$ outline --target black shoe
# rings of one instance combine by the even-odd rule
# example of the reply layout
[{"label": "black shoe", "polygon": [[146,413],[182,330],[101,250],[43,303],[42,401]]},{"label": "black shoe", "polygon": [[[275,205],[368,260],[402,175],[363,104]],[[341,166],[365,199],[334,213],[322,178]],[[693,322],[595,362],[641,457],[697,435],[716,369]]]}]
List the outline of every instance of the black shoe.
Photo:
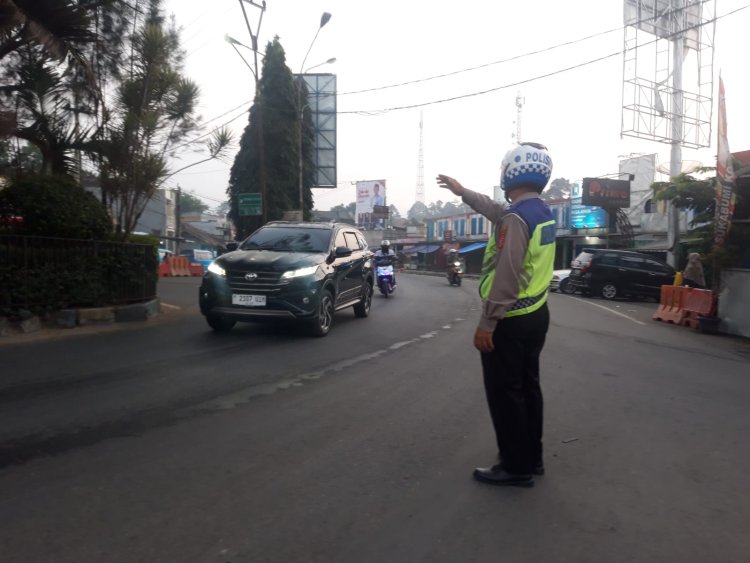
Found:
[{"label": "black shoe", "polygon": [[[538,461],[533,467],[531,473],[536,476],[543,476],[545,473],[545,467],[543,461]],[[502,460],[499,460],[498,466],[502,465]]]},{"label": "black shoe", "polygon": [[474,478],[478,481],[495,485],[502,486],[534,487],[534,477],[530,474],[513,474],[506,472],[499,464],[489,468],[476,468],[473,473]]}]

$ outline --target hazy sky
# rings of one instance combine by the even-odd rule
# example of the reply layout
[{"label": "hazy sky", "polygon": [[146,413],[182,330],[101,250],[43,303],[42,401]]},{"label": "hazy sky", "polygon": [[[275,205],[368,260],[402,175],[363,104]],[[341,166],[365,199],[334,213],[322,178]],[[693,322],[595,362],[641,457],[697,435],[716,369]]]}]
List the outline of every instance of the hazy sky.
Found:
[{"label": "hazy sky", "polygon": [[[292,72],[297,73],[325,10],[333,15],[319,35],[306,62],[306,69],[335,56],[338,62],[315,69],[338,75],[338,188],[313,190],[316,209],[354,201],[356,180],[386,179],[388,200],[404,214],[415,201],[419,139],[420,111],[424,121],[424,173],[427,201],[452,199],[434,184],[437,173],[451,174],[470,188],[490,195],[498,182],[501,157],[514,141],[517,93],[525,99],[522,114],[522,139],[547,144],[554,161],[553,178],[564,177],[572,181],[617,172],[620,156],[635,153],[657,153],[659,162],[669,162],[669,145],[620,136],[623,68],[623,1],[611,0],[542,0],[532,3],[424,0],[268,0],[260,31],[260,46],[278,34]],[[223,38],[225,32],[249,45],[250,38],[237,0],[167,0],[165,8],[176,16],[187,53],[186,73],[201,85],[200,111],[208,129],[228,122],[239,142],[253,95],[254,80],[247,67]],[[717,20],[714,65],[717,77],[720,69],[726,89],[730,150],[750,150],[750,77],[745,46],[750,22],[750,8]],[[224,200],[235,144],[228,163],[213,161],[175,175],[169,183],[194,193],[212,206]],[[698,151],[683,150],[683,159],[715,165],[715,109],[711,148]],[[750,4],[750,0],[717,0],[716,14],[720,16]],[[413,109],[381,111],[396,107],[436,101],[469,94],[479,94]],[[597,34],[594,38],[527,56],[523,55]],[[246,5],[252,27],[256,28],[260,10]],[[185,153],[172,169],[198,159],[197,155]],[[416,84],[354,93],[419,80]],[[582,63],[579,69],[559,72]],[[489,64],[515,57],[512,62]],[[474,71],[456,71],[485,65]],[[444,78],[423,80],[448,73]],[[599,63],[583,64],[604,57]]]}]

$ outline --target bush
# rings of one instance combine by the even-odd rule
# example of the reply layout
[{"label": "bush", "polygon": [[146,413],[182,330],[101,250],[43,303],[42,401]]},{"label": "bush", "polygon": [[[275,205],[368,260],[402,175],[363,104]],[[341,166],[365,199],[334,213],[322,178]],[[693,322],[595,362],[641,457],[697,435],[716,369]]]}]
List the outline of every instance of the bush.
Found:
[{"label": "bush", "polygon": [[93,194],[87,192],[68,177],[60,176],[39,176],[15,178],[7,188],[0,190],[0,230],[7,234],[58,237],[64,238],[110,240],[113,230],[112,222],[106,210]]}]

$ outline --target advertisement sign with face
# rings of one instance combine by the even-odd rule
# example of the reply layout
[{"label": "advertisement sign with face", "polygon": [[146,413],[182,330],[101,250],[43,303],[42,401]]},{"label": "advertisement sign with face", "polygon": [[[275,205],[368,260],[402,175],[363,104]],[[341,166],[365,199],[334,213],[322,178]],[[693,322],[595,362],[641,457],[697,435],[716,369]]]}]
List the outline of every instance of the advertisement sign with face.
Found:
[{"label": "advertisement sign with face", "polygon": [[355,210],[357,226],[364,229],[382,228],[384,226],[383,215],[384,208],[387,209],[386,198],[386,184],[385,180],[376,180],[374,181],[360,181],[356,183],[356,208]]}]

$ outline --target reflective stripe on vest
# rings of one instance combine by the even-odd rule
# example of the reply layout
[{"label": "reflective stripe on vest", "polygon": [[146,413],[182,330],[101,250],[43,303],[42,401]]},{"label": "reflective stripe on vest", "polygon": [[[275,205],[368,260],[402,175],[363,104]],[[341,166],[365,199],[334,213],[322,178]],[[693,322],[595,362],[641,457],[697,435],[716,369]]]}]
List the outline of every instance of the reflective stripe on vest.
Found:
[{"label": "reflective stripe on vest", "polygon": [[[547,300],[549,284],[552,279],[555,253],[555,223],[549,208],[539,198],[532,198],[510,207],[509,212],[519,216],[529,228],[530,233],[529,242],[522,266],[523,274],[516,303],[510,306],[506,312],[505,317],[518,316],[528,314],[542,307]],[[502,225],[498,225],[491,235],[484,253],[481,277],[479,287],[480,296],[484,301],[488,298],[494,282],[497,247],[497,231]]]}]

